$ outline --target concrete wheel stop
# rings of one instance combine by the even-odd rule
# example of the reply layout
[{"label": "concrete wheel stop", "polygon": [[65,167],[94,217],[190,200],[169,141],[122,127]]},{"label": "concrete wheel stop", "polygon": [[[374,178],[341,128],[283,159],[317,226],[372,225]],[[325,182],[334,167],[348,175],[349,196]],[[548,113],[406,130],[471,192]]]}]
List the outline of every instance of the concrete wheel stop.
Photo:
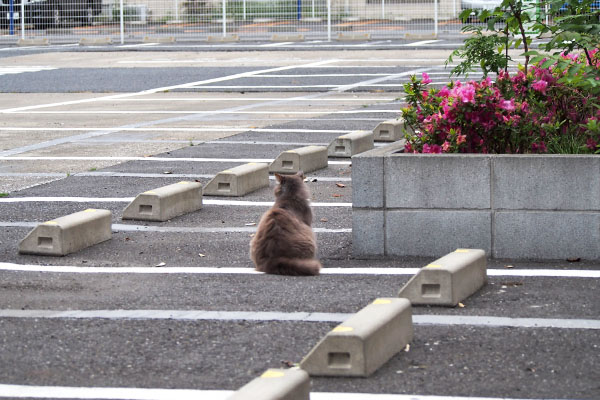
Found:
[{"label": "concrete wheel stop", "polygon": [[454,306],[479,290],[487,281],[486,257],[485,251],[478,249],[459,249],[442,257],[424,267],[401,288],[398,294],[399,297],[408,299],[412,304],[423,305],[431,305]]},{"label": "concrete wheel stop", "polygon": [[328,155],[332,157],[337,157],[348,158],[360,153],[370,150],[374,148],[374,136],[372,131],[356,131],[337,137],[328,147]]},{"label": "concrete wheel stop", "polygon": [[310,392],[310,381],[308,373],[298,368],[290,369],[268,369],[259,377],[253,380],[241,388],[227,399],[231,400],[309,400]]},{"label": "concrete wheel stop", "polygon": [[328,164],[328,160],[327,147],[323,146],[308,146],[300,148],[282,152],[271,164],[269,168],[269,173],[293,174],[302,171],[308,173],[323,168],[327,168]]},{"label": "concrete wheel stop", "polygon": [[202,185],[197,182],[182,181],[177,183],[141,193],[127,206],[123,212],[123,219],[154,221],[165,221],[177,216],[192,212],[202,208]]},{"label": "concrete wheel stop", "polygon": [[374,137],[375,142],[393,142],[398,141],[404,138],[404,134],[403,129],[405,122],[403,118],[398,118],[400,119],[395,119],[384,121],[378,124],[373,131]]},{"label": "concrete wheel stop", "polygon": [[355,314],[332,330],[320,341],[300,363],[300,367],[313,376],[367,377],[373,373],[408,344],[413,339],[412,311],[410,302],[406,299],[399,298],[379,298]]},{"label": "concrete wheel stop", "polygon": [[262,163],[248,163],[220,172],[204,187],[203,194],[214,196],[243,196],[248,193],[252,192],[261,188],[269,186],[269,168],[268,164]]},{"label": "concrete wheel stop", "polygon": [[83,211],[75,213],[42,223],[33,229],[19,244],[19,254],[25,254],[59,256],[63,256],[110,239],[112,235],[111,224],[112,213],[108,210],[96,209],[88,209]]}]

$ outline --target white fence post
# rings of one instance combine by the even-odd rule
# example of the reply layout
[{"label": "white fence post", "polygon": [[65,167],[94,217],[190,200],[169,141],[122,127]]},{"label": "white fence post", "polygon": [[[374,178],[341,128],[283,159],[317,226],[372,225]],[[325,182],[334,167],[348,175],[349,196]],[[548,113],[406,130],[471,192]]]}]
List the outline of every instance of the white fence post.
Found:
[{"label": "white fence post", "polygon": [[331,0],[327,0],[327,33],[328,41],[331,41]]},{"label": "white fence post", "polygon": [[122,0],[120,0],[120,40],[121,44],[124,44],[124,1]]},{"label": "white fence post", "polygon": [[21,38],[24,39],[25,37],[25,13],[24,0],[22,0],[21,3]]},{"label": "white fence post", "polygon": [[438,0],[434,0],[434,34],[436,38],[438,34]]},{"label": "white fence post", "polygon": [[223,0],[222,3],[222,34],[224,38],[226,35],[226,0]]}]

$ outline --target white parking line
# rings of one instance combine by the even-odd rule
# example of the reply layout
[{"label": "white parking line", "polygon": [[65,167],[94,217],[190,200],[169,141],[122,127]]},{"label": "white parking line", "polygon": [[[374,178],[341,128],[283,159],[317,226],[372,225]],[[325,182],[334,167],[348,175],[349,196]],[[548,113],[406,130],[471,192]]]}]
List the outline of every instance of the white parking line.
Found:
[{"label": "white parking line", "polygon": [[[263,274],[250,268],[236,267],[221,268],[205,267],[167,267],[163,268],[147,267],[98,267],[74,266],[20,264],[0,262],[0,270],[11,271],[56,273],[107,274],[226,274],[241,275]],[[595,279],[600,278],[600,270],[565,270],[543,269],[488,269],[486,275],[496,277],[538,277],[561,278],[574,278]],[[378,276],[413,276],[421,269],[415,268],[376,267],[372,268],[325,268],[321,269],[321,275],[355,275]]]},{"label": "white parking line", "polygon": [[[257,230],[256,226],[250,227],[172,227],[147,225],[112,224],[111,229],[115,232],[146,232],[169,233],[253,233]],[[32,228],[40,224],[36,222],[0,222],[0,226],[9,227],[25,227]],[[348,228],[331,229],[325,228],[313,227],[314,233],[351,233],[352,229]],[[268,207],[273,204],[266,203],[262,206]]]},{"label": "white parking line", "polygon": [[[172,178],[195,179],[212,179],[216,175],[210,174],[184,174],[162,173],[130,173],[122,172],[100,171],[94,171],[92,172],[84,172],[71,174],[70,176],[83,177],[126,177],[145,178]],[[0,177],[49,177],[64,178],[67,173],[37,173],[0,173]],[[322,177],[324,176],[315,177],[307,176],[311,179],[316,179],[317,181],[330,182],[351,182],[351,177]],[[269,176],[269,180],[276,180],[275,176]]]},{"label": "white parking line", "polygon": [[[29,127],[0,127],[0,131],[35,132],[55,132],[72,131],[76,132],[83,131],[87,132],[91,131],[105,131],[109,133],[124,132],[241,132],[276,133],[338,133],[343,134],[353,132],[352,130],[316,129],[263,128],[241,127],[237,128],[223,127],[196,127],[192,128],[180,127],[133,127],[111,128],[84,128],[54,127],[43,128]],[[210,141],[217,143],[222,142],[220,141]]]},{"label": "white parking line", "polygon": [[399,110],[395,109],[391,110],[383,109],[361,109],[359,110],[347,110],[329,111],[325,110],[305,111],[289,110],[291,111],[252,111],[230,110],[210,110],[206,111],[196,110],[66,110],[44,111],[17,111],[11,113],[13,114],[69,114],[73,115],[86,114],[175,114],[214,115],[227,115],[231,114],[254,115],[295,115],[344,114],[389,113],[399,115]]},{"label": "white parking line", "polygon": [[[274,159],[261,159],[241,158],[237,159],[221,158],[181,158],[175,157],[171,158],[159,157],[84,157],[86,156],[45,157],[42,156],[38,157],[10,156],[12,157],[0,157],[0,161],[66,161],[64,160],[73,161],[141,161],[164,162],[203,162],[226,163],[272,163]],[[328,161],[328,165],[351,165],[351,161]]]},{"label": "white parking line", "polygon": [[[344,321],[353,315],[352,313],[302,312],[252,311],[223,311],[201,310],[154,310],[150,309],[132,310],[44,310],[0,309],[0,318],[41,319],[97,319],[120,320],[166,320],[189,321],[226,321],[281,322],[287,321],[302,322],[331,322],[338,323]],[[412,315],[412,322],[416,325],[462,326],[529,328],[575,329],[600,330],[600,320],[586,319],[534,318],[519,318],[484,316],[428,315]]]},{"label": "white parking line", "polygon": [[[86,387],[44,386],[20,385],[0,384],[0,397],[17,398],[46,398],[69,399],[128,400],[226,400],[235,392],[226,390],[165,389],[157,388],[136,388]],[[313,400],[528,400],[524,399],[469,397],[418,395],[386,394],[353,393],[311,392],[309,397]]]},{"label": "white parking line", "polygon": [[[127,203],[132,201],[134,197],[110,198],[76,197],[18,197],[12,198],[0,198],[0,203],[30,203],[65,202],[86,203],[90,202],[95,203],[107,202],[112,203]],[[235,200],[227,200],[211,199],[203,198],[203,205],[236,206],[245,206],[268,207],[272,206],[273,202]],[[333,203],[317,202],[312,202],[311,207],[352,207],[352,203],[332,202]],[[0,226],[10,226],[11,222],[4,222],[0,222]],[[12,222],[14,225],[18,222]]]}]

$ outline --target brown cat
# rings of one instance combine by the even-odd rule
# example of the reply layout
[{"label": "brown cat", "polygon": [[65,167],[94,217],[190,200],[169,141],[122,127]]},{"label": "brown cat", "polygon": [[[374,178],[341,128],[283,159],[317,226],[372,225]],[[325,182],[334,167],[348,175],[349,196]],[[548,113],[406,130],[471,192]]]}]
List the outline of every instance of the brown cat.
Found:
[{"label": "brown cat", "polygon": [[256,266],[256,270],[271,274],[288,275],[318,275],[322,264],[316,258],[316,240],[311,227],[312,221],[312,213],[309,201],[310,195],[308,187],[303,181],[304,176],[301,171],[294,175],[283,175],[275,174],[278,184],[274,190],[275,198],[275,204],[262,217],[259,223],[257,231],[250,244],[250,256]]}]

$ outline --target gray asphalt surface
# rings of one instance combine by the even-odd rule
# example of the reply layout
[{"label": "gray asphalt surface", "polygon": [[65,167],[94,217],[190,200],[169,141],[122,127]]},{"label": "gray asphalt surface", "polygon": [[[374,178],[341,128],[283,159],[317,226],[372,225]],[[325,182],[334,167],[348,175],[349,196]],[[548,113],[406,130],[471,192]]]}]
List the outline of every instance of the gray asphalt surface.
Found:
[{"label": "gray asphalt surface", "polygon": [[[167,388],[178,389],[235,390],[268,369],[298,362],[336,323],[331,322],[170,320],[58,319],[4,317],[0,319],[0,384],[49,386]],[[87,202],[51,201],[0,203],[0,262],[28,265],[125,268],[142,267],[168,269],[172,267],[253,268],[247,253],[252,230],[267,206],[205,205],[204,209],[161,223],[120,220],[127,201],[105,202],[101,198],[131,198],[140,192],[183,180],[178,174],[206,183],[210,175],[240,163],[205,162],[154,162],[149,160],[130,161],[73,174],[54,181],[9,193],[7,197],[95,197]],[[598,329],[525,328],[459,325],[415,325],[415,337],[409,351],[397,354],[370,378],[313,378],[312,389],[321,392],[378,393],[528,399],[600,399],[598,364],[600,354]],[[376,298],[394,296],[410,275],[329,275],[301,278],[247,274],[137,274],[0,271],[0,310],[184,310],[354,313]],[[464,302],[465,308],[414,307],[414,315],[479,316],[600,320],[599,278],[492,276],[485,287]],[[88,90],[93,92],[134,91],[242,72],[253,68],[198,68],[117,69],[113,71],[92,68],[74,72],[69,68],[0,77],[2,92],[71,91]],[[62,258],[18,255],[17,244],[31,229],[30,225],[87,208],[105,208],[113,211],[113,239]],[[275,158],[281,151],[299,146],[286,146],[280,142],[330,142],[337,133],[270,133],[247,131],[233,136],[152,155],[170,158]],[[352,257],[351,206],[314,207],[314,228],[347,230],[318,232],[319,255],[325,268],[419,268],[432,259],[364,260]],[[391,115],[376,110],[401,108],[400,100],[376,104],[355,104],[354,110],[364,110],[365,114],[330,114],[289,121],[272,121],[265,126],[283,129],[370,129]],[[314,202],[345,203],[352,202],[351,165],[334,165],[307,175]],[[490,259],[489,268],[506,271],[527,269],[598,270],[600,265],[586,261],[522,262]],[[235,200],[272,201],[273,180],[270,186]],[[15,161],[2,160],[0,174],[17,171],[21,166]],[[343,78],[336,85],[368,79],[367,77]],[[220,232],[189,232],[199,228],[221,228]],[[313,85],[334,80],[301,78]],[[402,96],[398,89],[387,89],[390,98]],[[278,144],[227,143],[236,142],[273,142]],[[134,227],[148,227],[149,231],[134,231]],[[103,77],[109,74],[118,77],[109,81]],[[115,148],[127,143],[114,141]],[[257,85],[272,80],[252,81]]]}]

